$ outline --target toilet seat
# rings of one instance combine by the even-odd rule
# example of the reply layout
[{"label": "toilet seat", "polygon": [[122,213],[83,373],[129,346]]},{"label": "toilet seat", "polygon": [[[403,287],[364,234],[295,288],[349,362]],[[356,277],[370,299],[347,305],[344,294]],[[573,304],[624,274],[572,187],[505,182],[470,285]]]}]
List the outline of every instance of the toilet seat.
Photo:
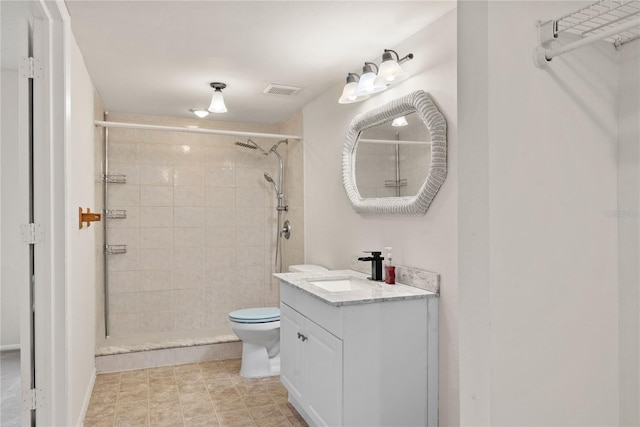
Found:
[{"label": "toilet seat", "polygon": [[273,307],[262,307],[260,308],[250,308],[237,310],[229,313],[229,318],[232,322],[243,323],[266,323],[280,321],[280,312],[279,308]]}]

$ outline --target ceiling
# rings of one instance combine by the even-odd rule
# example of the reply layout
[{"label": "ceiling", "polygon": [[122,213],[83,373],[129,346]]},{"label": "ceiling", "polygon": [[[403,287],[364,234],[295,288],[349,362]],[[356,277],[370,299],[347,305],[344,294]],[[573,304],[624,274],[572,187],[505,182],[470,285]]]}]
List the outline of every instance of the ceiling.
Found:
[{"label": "ceiling", "polygon": [[[211,99],[210,82],[224,82],[228,86],[223,92],[229,113],[209,115],[205,120],[276,123],[286,119],[322,93],[343,83],[348,72],[360,72],[364,61],[379,60],[384,48],[391,48],[454,8],[456,0],[442,1],[171,1],[66,0],[71,19],[71,26],[90,75],[107,111],[193,118],[190,108],[207,108]],[[290,96],[263,94],[264,89],[271,83],[301,87],[297,94]],[[402,56],[409,52],[397,52]]]}]

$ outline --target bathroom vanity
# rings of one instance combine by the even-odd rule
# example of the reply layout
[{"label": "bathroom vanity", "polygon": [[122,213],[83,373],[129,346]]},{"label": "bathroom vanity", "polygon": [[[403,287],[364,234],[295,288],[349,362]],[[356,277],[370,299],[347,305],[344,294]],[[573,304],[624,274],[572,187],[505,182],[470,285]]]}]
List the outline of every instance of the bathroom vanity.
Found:
[{"label": "bathroom vanity", "polygon": [[315,273],[283,273],[274,275],[281,280],[281,380],[289,393],[289,401],[311,426],[436,426],[438,418],[438,381],[437,376],[438,338],[438,294],[403,284],[390,285],[367,280],[365,274],[351,270],[340,270]]}]

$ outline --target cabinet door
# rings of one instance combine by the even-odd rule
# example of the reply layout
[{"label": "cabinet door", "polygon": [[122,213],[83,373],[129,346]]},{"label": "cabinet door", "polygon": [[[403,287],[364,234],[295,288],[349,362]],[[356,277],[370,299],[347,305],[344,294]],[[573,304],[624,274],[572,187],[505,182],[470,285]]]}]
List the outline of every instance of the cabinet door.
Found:
[{"label": "cabinet door", "polygon": [[285,304],[281,304],[281,317],[280,315],[281,329],[281,381],[295,400],[299,402],[303,402],[301,389],[302,381],[302,345],[303,343],[301,339],[304,320],[303,316]]},{"label": "cabinet door", "polygon": [[304,391],[307,411],[317,426],[337,427],[343,425],[342,416],[342,368],[343,364],[342,341],[312,321],[306,319],[303,332],[306,338],[303,342],[304,365],[303,370],[304,374],[303,381],[305,385]]}]

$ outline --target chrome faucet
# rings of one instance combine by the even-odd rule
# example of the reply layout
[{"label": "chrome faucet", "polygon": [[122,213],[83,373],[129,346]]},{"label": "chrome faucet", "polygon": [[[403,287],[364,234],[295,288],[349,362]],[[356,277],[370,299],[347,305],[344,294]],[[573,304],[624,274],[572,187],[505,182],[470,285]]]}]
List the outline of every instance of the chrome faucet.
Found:
[{"label": "chrome faucet", "polygon": [[382,274],[382,262],[384,259],[384,257],[381,257],[381,252],[377,251],[364,251],[364,253],[370,253],[372,256],[358,258],[358,260],[363,261],[371,261],[371,271],[372,271],[371,275],[368,279],[375,281],[383,281]]}]

